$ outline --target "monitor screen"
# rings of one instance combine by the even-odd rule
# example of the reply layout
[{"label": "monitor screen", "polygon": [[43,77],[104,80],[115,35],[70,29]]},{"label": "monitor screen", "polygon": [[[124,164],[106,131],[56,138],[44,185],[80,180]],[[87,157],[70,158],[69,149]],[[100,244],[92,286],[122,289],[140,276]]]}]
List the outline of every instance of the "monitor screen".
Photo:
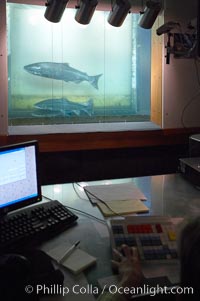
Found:
[{"label": "monitor screen", "polygon": [[38,166],[38,145],[37,141],[31,141],[27,142],[5,146],[0,148],[0,214],[3,215],[10,211],[27,206],[34,203],[41,201],[41,189],[39,181]]}]

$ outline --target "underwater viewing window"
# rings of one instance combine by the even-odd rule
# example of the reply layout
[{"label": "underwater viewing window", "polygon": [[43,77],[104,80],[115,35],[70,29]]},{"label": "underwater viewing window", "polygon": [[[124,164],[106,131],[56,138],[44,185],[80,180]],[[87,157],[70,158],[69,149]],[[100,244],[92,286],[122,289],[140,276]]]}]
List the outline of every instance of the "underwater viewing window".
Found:
[{"label": "underwater viewing window", "polygon": [[66,8],[61,22],[54,24],[47,21],[44,17],[45,6],[10,3],[7,3],[7,27],[8,49],[8,118],[9,126],[58,125],[65,125],[136,122],[150,121],[151,107],[151,31],[143,29],[138,26],[139,14],[129,14],[121,27],[113,27],[107,21],[108,11],[96,11],[89,25],[81,25],[74,20],[76,9]]}]

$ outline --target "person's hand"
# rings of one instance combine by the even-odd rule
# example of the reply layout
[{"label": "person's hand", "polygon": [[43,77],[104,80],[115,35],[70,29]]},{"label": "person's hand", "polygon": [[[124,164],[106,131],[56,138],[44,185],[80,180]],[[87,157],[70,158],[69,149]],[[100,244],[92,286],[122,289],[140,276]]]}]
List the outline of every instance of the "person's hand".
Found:
[{"label": "person's hand", "polygon": [[120,252],[115,249],[114,250],[113,249],[116,260],[112,260],[112,263],[113,267],[118,269],[119,274],[121,278],[119,285],[123,287],[129,287],[129,288],[133,287],[137,287],[141,285],[144,277],[142,271],[140,261],[138,255],[137,249],[133,247],[130,247],[126,245],[122,245]]}]

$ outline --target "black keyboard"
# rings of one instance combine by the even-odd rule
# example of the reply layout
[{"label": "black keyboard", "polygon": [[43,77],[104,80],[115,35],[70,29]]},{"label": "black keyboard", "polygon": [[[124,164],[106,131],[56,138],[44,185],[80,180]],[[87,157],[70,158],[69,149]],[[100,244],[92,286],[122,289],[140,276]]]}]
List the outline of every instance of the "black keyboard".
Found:
[{"label": "black keyboard", "polygon": [[52,201],[50,202],[41,204],[36,206],[21,210],[19,212],[3,217],[0,221],[0,253],[6,253],[28,248],[31,247],[36,246],[58,234],[66,229],[71,226],[74,225],[78,217],[64,206],[57,201]]}]

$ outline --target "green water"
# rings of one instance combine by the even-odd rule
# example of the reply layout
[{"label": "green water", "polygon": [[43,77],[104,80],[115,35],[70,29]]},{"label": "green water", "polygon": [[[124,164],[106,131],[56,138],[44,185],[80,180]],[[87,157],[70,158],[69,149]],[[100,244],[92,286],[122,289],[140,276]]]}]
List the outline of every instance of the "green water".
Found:
[{"label": "green water", "polygon": [[[138,29],[137,22],[138,16],[129,14],[124,23],[120,28],[113,27],[107,23],[108,12],[96,11],[89,26],[81,26],[74,19],[74,9],[66,9],[60,23],[53,24],[44,18],[44,6],[25,5],[8,3],[7,8],[8,30],[8,58],[9,88],[9,124],[16,125],[75,123],[130,121],[141,121],[150,119],[150,66],[151,32]],[[92,108],[80,109],[80,105],[86,104],[90,99],[93,103]],[[45,70],[41,68],[39,75],[35,73],[40,63],[48,65]],[[41,107],[40,101],[48,100],[48,104],[45,108]],[[73,106],[73,110],[66,109],[67,100]],[[57,101],[64,98],[64,101],[56,107]],[[30,70],[26,68],[33,65],[35,69]],[[60,66],[58,70],[53,67],[57,64]],[[97,83],[93,83],[96,77],[98,77]]]}]

